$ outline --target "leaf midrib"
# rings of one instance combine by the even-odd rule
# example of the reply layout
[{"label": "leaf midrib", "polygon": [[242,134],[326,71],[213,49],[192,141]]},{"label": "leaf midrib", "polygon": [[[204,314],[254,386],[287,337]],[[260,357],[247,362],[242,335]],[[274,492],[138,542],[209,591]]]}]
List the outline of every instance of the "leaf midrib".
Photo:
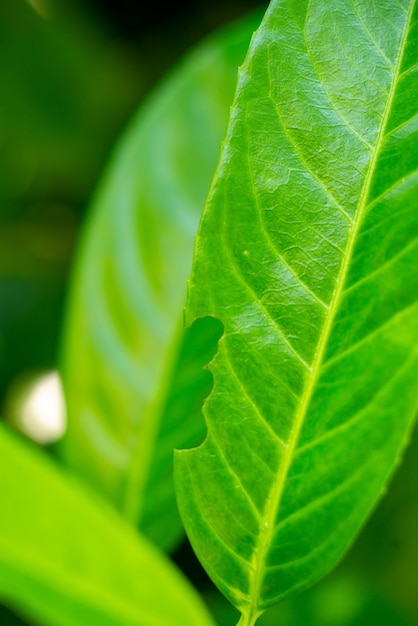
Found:
[{"label": "leaf midrib", "polygon": [[286,478],[289,471],[299,438],[321,370],[323,360],[328,341],[344,292],[344,288],[358,234],[368,205],[367,202],[378,160],[386,135],[386,130],[398,83],[412,16],[416,0],[412,0],[406,17],[404,30],[399,48],[398,57],[393,72],[392,82],[374,150],[371,157],[368,170],[360,196],[355,216],[351,228],[346,251],[337,280],[335,290],[324,323],[308,378],[305,383],[305,387],[295,419],[294,425],[278,476],[266,504],[265,512],[261,525],[261,538],[258,549],[254,550],[251,568],[254,572],[250,586],[251,602],[247,611],[243,610],[243,617],[249,625],[253,624],[262,611],[258,606],[267,551],[271,542],[274,529],[274,524],[282,499]]}]

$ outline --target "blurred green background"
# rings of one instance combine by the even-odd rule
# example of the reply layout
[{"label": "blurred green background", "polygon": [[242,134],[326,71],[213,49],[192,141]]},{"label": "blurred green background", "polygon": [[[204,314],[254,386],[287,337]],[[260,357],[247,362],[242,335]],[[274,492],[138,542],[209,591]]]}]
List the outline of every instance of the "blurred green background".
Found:
[{"label": "blurred green background", "polygon": [[216,27],[244,14],[252,7],[263,3],[249,0],[240,2],[175,2],[170,10],[158,3],[140,3],[104,0],[30,0],[3,0],[0,4],[0,270],[0,396],[3,400],[12,381],[25,372],[54,366],[69,267],[76,239],[90,198],[113,144],[129,118],[143,98],[183,53]]},{"label": "blurred green background", "polygon": [[[10,410],[10,395],[29,374],[56,368],[61,325],[72,257],[88,204],[111,149],[123,127],[147,93],[179,58],[207,33],[265,3],[254,0],[191,0],[172,4],[170,10],[160,4],[110,0],[32,0],[4,0],[0,5],[0,398],[3,416]],[[418,439],[415,435],[402,465],[384,500],[343,564],[317,588],[276,609],[259,621],[261,626],[418,626]],[[201,589],[221,625],[233,622],[233,611],[214,590],[185,543],[174,557]],[[26,624],[9,609],[0,607],[1,626]]]}]

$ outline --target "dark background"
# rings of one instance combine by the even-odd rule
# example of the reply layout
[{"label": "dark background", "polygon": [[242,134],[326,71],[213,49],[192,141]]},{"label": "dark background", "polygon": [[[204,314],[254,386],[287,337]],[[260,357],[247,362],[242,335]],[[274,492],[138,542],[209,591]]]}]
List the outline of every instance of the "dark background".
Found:
[{"label": "dark background", "polygon": [[81,223],[112,146],[131,115],[153,86],[187,50],[215,28],[234,19],[262,3],[255,0],[204,0],[175,3],[87,0],[66,2],[62,0],[33,0],[45,18],[35,11],[26,0],[0,1],[0,396],[2,408],[11,385],[23,373],[52,368],[56,363],[62,314],[70,265]]}]

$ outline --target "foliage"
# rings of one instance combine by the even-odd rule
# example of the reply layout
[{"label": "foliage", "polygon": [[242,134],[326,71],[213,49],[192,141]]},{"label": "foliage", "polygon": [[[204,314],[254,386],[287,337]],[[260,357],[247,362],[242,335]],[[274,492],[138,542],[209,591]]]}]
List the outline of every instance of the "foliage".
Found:
[{"label": "foliage", "polygon": [[[151,96],[125,134],[97,194],[78,250],[61,348],[62,373],[69,414],[68,430],[51,459],[0,424],[2,514],[0,518],[0,595],[6,604],[44,625],[138,625],[215,624],[265,625],[359,626],[376,622],[412,626],[418,616],[406,594],[393,601],[359,574],[367,561],[379,564],[381,539],[393,531],[368,527],[343,567],[330,579],[293,601],[293,594],[311,586],[338,563],[382,495],[410,436],[417,407],[418,352],[417,143],[418,9],[414,0],[336,0],[331,6],[322,0],[272,0],[259,28],[260,16],[249,18],[209,39],[188,57]],[[163,554],[182,540],[184,526],[198,558],[220,591],[201,589],[214,618],[182,573]],[[392,521],[417,466],[411,455],[385,512]],[[195,252],[186,310],[186,330],[182,320],[195,240]],[[207,190],[209,194],[196,239],[195,234]],[[194,447],[176,453],[174,488],[173,449]]]},{"label": "foliage", "polygon": [[124,514],[135,522],[157,543],[168,547],[180,535],[181,525],[176,509],[172,476],[172,452],[174,447],[197,444],[204,435],[204,423],[199,417],[201,405],[211,386],[210,375],[202,369],[209,361],[216,347],[217,329],[206,323],[185,332],[182,327],[186,280],[190,272],[194,236],[226,126],[229,104],[232,99],[238,65],[244,57],[256,19],[252,19],[207,42],[149,99],[128,131],[99,193],[81,246],[67,318],[63,355],[63,375],[71,418],[67,434],[61,446],[62,457],[94,486],[108,496]]},{"label": "foliage", "polygon": [[[13,601],[18,598],[20,606],[47,623],[63,625],[80,623],[109,626],[143,624],[157,625],[163,623],[193,626],[197,623],[209,626],[211,622],[186,582],[160,554],[93,495],[85,492],[38,453],[30,450],[1,426],[0,437],[2,497],[7,504],[3,509],[1,518],[0,569],[0,587],[4,598]],[[30,485],[32,481],[43,488],[35,490],[21,489],[25,485]]]},{"label": "foliage", "polygon": [[[214,390],[206,406],[209,436],[200,450],[178,455],[178,488],[184,522],[197,553],[220,588],[243,613],[243,624],[251,624],[262,610],[317,580],[336,563],[370,512],[390,474],[411,427],[417,404],[415,384],[418,376],[417,273],[416,149],[409,149],[416,130],[416,109],[408,109],[416,94],[416,82],[411,77],[417,67],[417,49],[413,47],[414,2],[393,12],[390,29],[383,19],[391,2],[372,10],[364,2],[355,8],[343,0],[324,12],[323,2],[299,3],[297,12],[291,2],[273,2],[252,43],[240,75],[228,133],[198,236],[188,307],[189,320],[210,314],[223,322],[224,332],[211,367],[215,379]],[[355,31],[359,46],[349,46]]]}]

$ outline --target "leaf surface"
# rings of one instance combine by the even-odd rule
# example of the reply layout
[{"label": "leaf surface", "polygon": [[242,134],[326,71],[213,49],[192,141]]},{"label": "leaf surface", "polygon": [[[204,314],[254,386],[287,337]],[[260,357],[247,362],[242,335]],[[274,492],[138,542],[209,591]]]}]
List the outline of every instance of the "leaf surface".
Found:
[{"label": "leaf surface", "polygon": [[313,583],[337,563],[374,506],[404,447],[418,403],[418,11],[413,0],[336,0],[330,4],[321,0],[273,0],[254,38],[240,75],[227,137],[198,234],[188,308],[188,321],[210,315],[223,321],[224,333],[211,366],[215,384],[205,408],[209,436],[199,449],[179,452],[176,460],[177,486],[182,516],[193,547],[216,584],[242,612],[242,624],[252,624],[265,608]]},{"label": "leaf surface", "polygon": [[143,108],[118,149],[93,207],[93,213],[80,249],[71,294],[64,341],[62,370],[69,411],[69,429],[59,453],[65,462],[109,499],[157,543],[166,547],[173,545],[183,529],[176,509],[172,472],[173,448],[197,444],[205,431],[200,407],[211,386],[211,375],[202,369],[214,353],[219,332],[218,326],[204,321],[195,329],[183,331],[183,311],[186,295],[186,281],[190,272],[194,237],[226,127],[236,81],[237,67],[244,57],[256,18],[251,18],[215,36],[194,52],[151,98]]},{"label": "leaf surface", "polygon": [[195,593],[178,571],[154,548],[143,539],[107,505],[84,491],[37,451],[30,448],[0,424],[0,496],[1,504],[0,527],[0,598],[40,623],[53,626],[122,626],[182,626],[211,625],[211,621]]}]

